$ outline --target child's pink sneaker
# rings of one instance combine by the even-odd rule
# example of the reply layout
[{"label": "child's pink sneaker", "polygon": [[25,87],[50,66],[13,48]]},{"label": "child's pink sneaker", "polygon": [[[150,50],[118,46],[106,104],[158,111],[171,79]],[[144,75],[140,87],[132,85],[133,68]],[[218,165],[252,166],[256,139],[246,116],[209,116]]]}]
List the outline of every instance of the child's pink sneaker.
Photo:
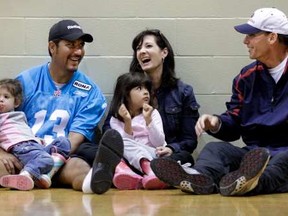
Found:
[{"label": "child's pink sneaker", "polygon": [[154,175],[145,175],[143,178],[142,182],[144,189],[148,189],[152,190],[157,189],[164,189],[169,187],[169,185],[167,185],[167,184],[163,182]]},{"label": "child's pink sneaker", "polygon": [[6,175],[0,178],[0,182],[1,186],[8,188],[11,188],[25,191],[30,190],[32,190],[34,187],[34,183],[31,177],[24,175]]},{"label": "child's pink sneaker", "polygon": [[141,189],[142,187],[142,179],[143,177],[133,172],[127,164],[122,160],[121,160],[119,164],[116,166],[115,173],[113,179],[113,183],[116,188],[122,190],[130,190]]},{"label": "child's pink sneaker", "polygon": [[117,173],[114,175],[113,182],[114,186],[118,189],[123,190],[130,190],[141,189],[142,187],[142,177],[139,175],[135,173],[136,174],[126,173]]}]

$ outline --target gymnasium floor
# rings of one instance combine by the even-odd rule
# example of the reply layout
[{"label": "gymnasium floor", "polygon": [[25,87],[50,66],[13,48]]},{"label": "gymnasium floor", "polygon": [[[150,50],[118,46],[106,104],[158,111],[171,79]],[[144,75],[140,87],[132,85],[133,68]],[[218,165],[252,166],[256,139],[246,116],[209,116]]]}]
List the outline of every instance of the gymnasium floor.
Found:
[{"label": "gymnasium floor", "polygon": [[218,194],[201,196],[191,195],[186,194],[177,189],[160,190],[150,191],[145,190],[123,191],[112,189],[102,195],[85,195],[81,192],[74,191],[71,189],[51,189],[43,190],[37,189],[30,191],[19,191],[0,188],[0,210],[1,214],[6,216],[11,215],[16,216],[21,215],[38,216],[58,216],[62,215],[77,216],[88,216],[92,215],[107,216],[143,216],[171,216],[188,215],[195,216],[199,215],[204,216],[212,215],[245,216],[275,216],[288,215],[288,194],[281,194],[265,195],[250,197],[223,197]]}]

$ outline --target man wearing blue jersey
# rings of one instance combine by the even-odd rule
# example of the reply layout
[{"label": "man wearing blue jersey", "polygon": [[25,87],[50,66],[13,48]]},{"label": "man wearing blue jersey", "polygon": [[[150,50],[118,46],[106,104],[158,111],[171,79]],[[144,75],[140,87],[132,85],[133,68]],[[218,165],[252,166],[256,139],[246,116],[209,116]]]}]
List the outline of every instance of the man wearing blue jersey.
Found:
[{"label": "man wearing blue jersey", "polygon": [[[235,26],[235,30],[245,35],[244,42],[248,49],[250,58],[256,60],[242,69],[233,81],[231,101],[227,103],[227,111],[220,115],[203,114],[198,120],[195,127],[198,137],[205,131],[209,134],[223,141],[209,143],[204,147],[199,156],[189,175],[177,163],[164,159],[157,159],[151,163],[154,172],[163,181],[172,184],[178,184],[182,191],[194,194],[209,194],[217,192],[225,196],[253,195],[288,192],[288,19],[283,12],[275,8],[262,8],[255,11],[247,23]],[[241,137],[246,146],[242,148],[228,143],[239,139]]]},{"label": "man wearing blue jersey", "polygon": [[[93,143],[96,128],[105,111],[106,105],[106,100],[98,86],[87,76],[77,69],[85,53],[84,45],[93,41],[93,37],[90,34],[84,33],[79,24],[72,20],[62,20],[52,26],[49,32],[48,45],[48,50],[51,57],[51,61],[43,65],[34,67],[19,74],[17,78],[22,84],[24,92],[24,100],[20,108],[26,115],[29,125],[32,129],[35,135],[44,139],[47,144],[51,143],[56,137],[63,136],[68,137],[71,143],[71,157],[66,163],[55,178],[60,184],[69,185],[76,190],[82,190],[85,192],[94,192],[100,194],[105,192],[110,188],[114,173],[115,167],[120,161],[123,151],[123,145],[121,137],[116,130],[111,130],[104,134],[98,145]],[[6,155],[3,163],[8,173],[13,173],[20,169],[21,167],[18,161],[10,155]]]}]

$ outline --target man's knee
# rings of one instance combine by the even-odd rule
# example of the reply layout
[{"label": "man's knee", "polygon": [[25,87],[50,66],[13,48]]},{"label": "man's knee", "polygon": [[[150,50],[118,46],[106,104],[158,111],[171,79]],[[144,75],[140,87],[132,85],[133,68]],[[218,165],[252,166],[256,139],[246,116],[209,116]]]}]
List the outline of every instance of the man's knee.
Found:
[{"label": "man's knee", "polygon": [[77,176],[73,179],[72,184],[72,188],[77,191],[82,191],[82,188],[83,182],[85,178],[86,174],[82,174],[84,175]]},{"label": "man's knee", "polygon": [[62,169],[60,171],[58,180],[59,180],[61,184],[68,185],[72,186],[74,190],[81,190],[83,181],[85,177],[89,171],[90,170],[90,166],[83,160],[79,158],[74,157],[74,158],[69,159]]},{"label": "man's knee", "polygon": [[203,149],[211,151],[217,151],[222,149],[226,149],[228,147],[226,146],[231,146],[231,144],[226,142],[210,142],[206,144]]}]

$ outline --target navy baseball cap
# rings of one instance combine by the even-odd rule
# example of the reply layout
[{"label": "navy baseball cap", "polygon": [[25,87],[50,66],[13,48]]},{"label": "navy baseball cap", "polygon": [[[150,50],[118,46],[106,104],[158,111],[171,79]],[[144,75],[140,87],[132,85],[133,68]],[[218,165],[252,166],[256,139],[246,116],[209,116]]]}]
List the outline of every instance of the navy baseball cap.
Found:
[{"label": "navy baseball cap", "polygon": [[55,24],[50,28],[48,41],[52,41],[58,39],[62,39],[72,41],[74,41],[81,38],[83,41],[88,42],[92,42],[93,40],[93,36],[87,33],[84,33],[80,25],[76,22],[72,20],[63,20],[61,21],[60,21]]}]

